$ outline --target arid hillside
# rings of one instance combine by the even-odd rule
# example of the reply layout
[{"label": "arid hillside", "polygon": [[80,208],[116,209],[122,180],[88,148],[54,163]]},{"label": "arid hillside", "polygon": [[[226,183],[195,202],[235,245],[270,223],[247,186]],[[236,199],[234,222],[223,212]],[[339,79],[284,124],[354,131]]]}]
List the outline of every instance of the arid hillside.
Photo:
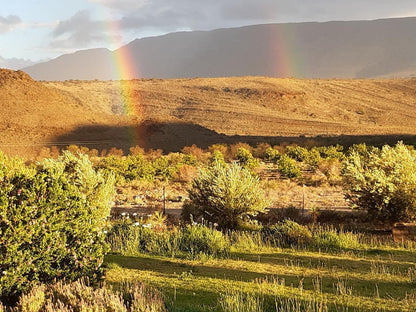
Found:
[{"label": "arid hillside", "polygon": [[0,70],[1,130],[0,149],[10,153],[17,153],[32,156],[44,146],[63,146],[76,144],[98,149],[116,147],[126,149],[136,144],[149,148],[162,148],[166,151],[180,150],[184,146],[196,144],[202,147],[221,142],[233,143],[243,141],[254,143],[265,141],[272,143],[347,143],[367,141],[373,143],[395,142],[399,139],[404,139],[411,144],[416,131],[416,79],[376,80],[341,80],[285,79],[258,77],[179,79],[169,80],[93,81],[37,82],[22,72]]}]

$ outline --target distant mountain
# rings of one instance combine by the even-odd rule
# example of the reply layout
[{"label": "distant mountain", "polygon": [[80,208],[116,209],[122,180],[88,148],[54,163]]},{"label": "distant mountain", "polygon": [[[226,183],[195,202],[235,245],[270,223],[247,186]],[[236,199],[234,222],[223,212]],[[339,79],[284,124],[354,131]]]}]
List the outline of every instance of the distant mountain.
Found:
[{"label": "distant mountain", "polygon": [[30,66],[35,64],[36,63],[30,60],[14,58],[8,59],[4,58],[0,56],[0,68],[4,68],[8,69],[15,70],[25,67]]},{"label": "distant mountain", "polygon": [[399,18],[370,21],[352,21],[274,24],[258,25],[209,31],[178,32],[162,36],[138,39],[112,52],[105,49],[86,50],[59,57],[51,61],[24,68],[33,78],[40,80],[93,79],[106,80],[118,78],[117,68],[114,63],[114,59],[129,52],[133,61],[128,64],[137,74],[135,78],[171,78],[194,77],[246,76],[250,75],[278,77],[335,78],[406,77],[416,75],[416,18]]}]

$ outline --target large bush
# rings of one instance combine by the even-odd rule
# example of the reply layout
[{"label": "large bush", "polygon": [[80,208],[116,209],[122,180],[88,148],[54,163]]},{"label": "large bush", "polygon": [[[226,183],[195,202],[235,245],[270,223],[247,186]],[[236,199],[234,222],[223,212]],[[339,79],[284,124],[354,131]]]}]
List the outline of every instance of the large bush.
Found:
[{"label": "large bush", "polygon": [[236,228],[242,225],[246,219],[260,212],[264,211],[267,205],[264,194],[259,185],[259,179],[251,174],[249,170],[242,168],[237,164],[226,165],[217,163],[201,171],[199,176],[193,180],[191,189],[188,191],[190,201],[184,205],[183,215],[186,219],[191,214],[196,218],[202,217],[209,222],[216,223],[222,228]]},{"label": "large bush", "polygon": [[28,168],[21,162],[19,166],[1,153],[0,156],[0,300],[12,300],[36,282],[50,282],[56,279],[74,280],[82,276],[86,276],[93,280],[99,279],[103,273],[101,265],[108,246],[104,242],[103,228],[110,211],[110,203],[114,190],[114,180],[111,175],[105,177],[99,172],[95,171],[87,156],[83,155],[76,156],[66,151],[58,160],[47,159],[36,168]]},{"label": "large bush", "polygon": [[412,149],[399,142],[395,147],[385,146],[380,150],[376,149],[366,150],[365,153],[352,150],[350,155],[346,161],[343,172],[343,176],[345,181],[346,195],[354,206],[367,210],[370,214],[392,222],[416,218],[416,152]]}]

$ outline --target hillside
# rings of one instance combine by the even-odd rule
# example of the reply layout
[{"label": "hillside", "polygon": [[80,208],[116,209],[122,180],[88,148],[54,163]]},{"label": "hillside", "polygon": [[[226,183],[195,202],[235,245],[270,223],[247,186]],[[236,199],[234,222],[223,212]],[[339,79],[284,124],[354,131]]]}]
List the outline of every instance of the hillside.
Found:
[{"label": "hillside", "polygon": [[111,124],[113,120],[104,114],[98,114],[94,111],[90,110],[70,97],[55,89],[49,88],[43,84],[34,80],[24,72],[0,69],[0,130],[1,134],[0,139],[0,149],[5,152],[12,154],[27,155],[35,155],[48,142],[53,141],[58,136],[73,131],[82,125],[89,124],[100,124],[104,123]]},{"label": "hillside", "polygon": [[[351,138],[342,138],[343,141],[371,140],[373,136],[393,135],[393,141],[398,139],[394,135],[414,135],[416,127],[416,79],[384,80],[320,80],[286,79],[259,77],[239,77],[235,78],[207,78],[164,80],[136,80],[120,82],[56,82],[44,83],[49,87],[66,92],[82,105],[92,110],[118,118],[126,113],[122,104],[133,97],[135,108],[131,109],[138,118],[135,123],[141,122],[130,139],[143,146],[168,150],[177,150],[186,145],[196,144],[202,147],[219,142],[233,143],[240,141],[257,142],[261,141],[282,142],[317,140],[336,143],[341,139],[336,137],[332,140],[324,137],[346,135]],[[82,133],[73,133],[64,138],[72,141]],[[388,137],[376,139],[384,142]],[[365,135],[369,138],[353,138]],[[99,127],[97,135],[101,132]]]},{"label": "hillside", "polygon": [[127,65],[131,74],[126,78],[171,78],[204,77],[259,76],[305,78],[343,78],[410,77],[416,74],[416,41],[413,33],[416,28],[416,18],[397,18],[369,21],[350,21],[254,25],[238,28],[230,28],[205,31],[180,32],[161,36],[138,39],[112,52],[105,49],[97,49],[87,50],[61,56],[56,59],[23,69],[37,80],[68,80],[72,79],[93,80],[116,80],[125,73],[122,68]]},{"label": "hillside", "polygon": [[64,147],[72,143],[98,149],[122,148],[127,152],[130,146],[139,145],[148,148],[162,148],[166,151],[179,151],[182,147],[196,144],[204,148],[215,143],[259,142],[317,144],[367,142],[376,143],[395,142],[401,138],[414,143],[416,124],[416,79],[344,80],[288,79],[256,77],[175,79],[171,80],[146,79],[126,81],[89,81],[37,82],[21,71],[0,70],[0,132],[0,149],[9,153],[31,156],[36,155],[43,146]]}]

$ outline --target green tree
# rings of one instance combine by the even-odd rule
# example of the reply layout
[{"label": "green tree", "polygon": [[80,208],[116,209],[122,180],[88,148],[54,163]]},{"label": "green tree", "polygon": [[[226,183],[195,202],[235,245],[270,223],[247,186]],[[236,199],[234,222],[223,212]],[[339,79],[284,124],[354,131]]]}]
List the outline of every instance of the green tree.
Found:
[{"label": "green tree", "polygon": [[22,162],[18,169],[2,153],[0,156],[0,300],[12,300],[36,282],[51,282],[56,279],[74,280],[85,275],[93,281],[99,279],[103,273],[101,266],[107,247],[103,230],[106,218],[110,215],[110,201],[114,193],[114,178],[110,175],[105,176],[100,172],[95,171],[92,164],[86,155],[75,156],[68,151],[56,160],[46,158],[36,169],[26,167]]},{"label": "green tree", "polygon": [[345,182],[346,196],[355,207],[361,208],[367,210],[370,214],[391,222],[413,219],[416,217],[416,153],[413,149],[406,146],[399,142],[395,147],[385,146],[380,150],[373,148],[364,152],[361,150],[352,150],[350,155],[345,162],[343,173],[343,177]]},{"label": "green tree", "polygon": [[193,180],[191,189],[188,190],[190,201],[184,207],[183,216],[188,218],[191,213],[195,218],[202,217],[209,222],[216,223],[222,228],[232,229],[243,225],[246,219],[256,215],[259,212],[264,211],[267,205],[264,194],[259,185],[259,179],[251,174],[249,170],[243,168],[237,164],[225,165],[218,163],[201,171],[198,177]]}]

